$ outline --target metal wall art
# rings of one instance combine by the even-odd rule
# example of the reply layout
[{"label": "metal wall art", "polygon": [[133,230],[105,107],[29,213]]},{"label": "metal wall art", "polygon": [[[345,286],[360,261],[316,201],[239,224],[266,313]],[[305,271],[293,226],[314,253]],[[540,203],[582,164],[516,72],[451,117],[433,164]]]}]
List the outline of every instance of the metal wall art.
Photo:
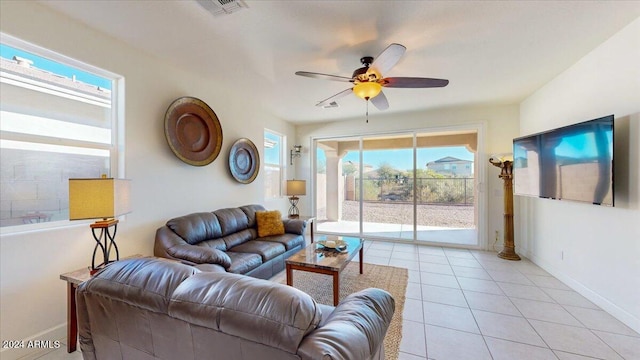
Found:
[{"label": "metal wall art", "polygon": [[215,160],[220,152],[222,146],[223,138],[221,125],[215,112],[202,100],[192,97],[182,97],[175,100],[168,108],[165,115],[165,136],[172,151],[181,161],[194,166],[204,166]]},{"label": "metal wall art", "polygon": [[260,166],[259,152],[254,143],[250,140],[246,138],[241,138],[232,145],[229,154],[229,168],[232,176],[239,182],[246,184],[253,182],[258,174]]}]

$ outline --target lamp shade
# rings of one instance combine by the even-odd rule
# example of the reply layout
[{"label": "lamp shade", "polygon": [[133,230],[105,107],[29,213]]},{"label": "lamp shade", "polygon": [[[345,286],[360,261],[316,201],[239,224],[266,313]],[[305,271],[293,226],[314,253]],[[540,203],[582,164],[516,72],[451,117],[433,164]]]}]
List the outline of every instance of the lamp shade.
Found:
[{"label": "lamp shade", "polygon": [[304,180],[287,180],[286,195],[292,196],[301,195],[306,195],[306,181]]},{"label": "lamp shade", "polygon": [[353,92],[359,97],[363,99],[368,100],[377,96],[381,91],[382,86],[376,82],[363,82],[356,84],[353,88]]},{"label": "lamp shade", "polygon": [[69,219],[74,220],[104,218],[102,219],[113,218],[131,212],[130,196],[131,188],[131,181],[127,179],[99,178],[86,178],[84,179],[69,179]]}]

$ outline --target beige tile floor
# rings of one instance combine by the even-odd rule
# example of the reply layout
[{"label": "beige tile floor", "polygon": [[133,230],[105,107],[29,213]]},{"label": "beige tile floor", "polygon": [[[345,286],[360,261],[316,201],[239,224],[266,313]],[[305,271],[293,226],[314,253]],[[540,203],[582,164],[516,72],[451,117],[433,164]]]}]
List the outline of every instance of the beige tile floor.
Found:
[{"label": "beige tile floor", "polygon": [[[484,360],[535,360],[640,359],[640,335],[528,260],[515,262],[498,259],[495,253],[490,252],[374,241],[367,241],[365,245],[365,262],[409,268],[409,279],[403,316],[403,336],[399,360]],[[50,360],[82,359],[79,351],[69,354],[62,348],[36,358]],[[279,274],[273,279],[281,279],[284,274]]]}]

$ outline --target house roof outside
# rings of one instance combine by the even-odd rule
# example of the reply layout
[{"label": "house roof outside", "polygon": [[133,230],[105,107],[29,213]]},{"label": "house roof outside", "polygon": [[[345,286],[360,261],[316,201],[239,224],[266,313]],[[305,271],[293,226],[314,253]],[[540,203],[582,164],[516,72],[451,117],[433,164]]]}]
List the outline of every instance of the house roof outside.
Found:
[{"label": "house roof outside", "polygon": [[469,163],[473,163],[473,161],[460,159],[454,157],[449,156],[430,162],[427,163],[427,166],[431,166],[436,164],[455,163],[462,163],[466,164]]},{"label": "house roof outside", "polygon": [[23,82],[27,82],[35,85],[49,88],[55,90],[61,88],[72,92],[76,95],[100,99],[102,101],[111,103],[111,90],[100,88],[99,86],[88,84],[73,78],[69,78],[52,72],[34,67],[33,62],[28,59],[15,56],[11,59],[0,57],[0,65],[1,77],[3,82],[7,79],[11,79]]}]

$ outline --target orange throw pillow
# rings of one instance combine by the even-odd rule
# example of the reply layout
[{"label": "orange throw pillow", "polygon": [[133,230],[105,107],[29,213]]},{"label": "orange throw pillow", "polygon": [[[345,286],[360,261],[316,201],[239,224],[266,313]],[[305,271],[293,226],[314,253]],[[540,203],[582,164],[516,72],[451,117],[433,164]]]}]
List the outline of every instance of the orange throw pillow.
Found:
[{"label": "orange throw pillow", "polygon": [[273,211],[257,211],[256,216],[258,235],[260,237],[264,237],[274,235],[281,235],[285,233],[284,225],[279,211],[275,210]]}]

